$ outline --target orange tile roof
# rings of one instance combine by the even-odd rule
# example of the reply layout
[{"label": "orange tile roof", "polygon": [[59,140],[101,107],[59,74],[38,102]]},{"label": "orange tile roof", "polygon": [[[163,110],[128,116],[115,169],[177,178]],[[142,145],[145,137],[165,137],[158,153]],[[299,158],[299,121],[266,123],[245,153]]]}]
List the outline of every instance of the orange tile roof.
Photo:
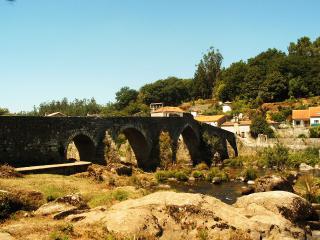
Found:
[{"label": "orange tile roof", "polygon": [[320,107],[309,107],[309,117],[320,117]]},{"label": "orange tile roof", "polygon": [[292,119],[295,120],[308,120],[309,118],[309,109],[305,110],[292,110]]},{"label": "orange tile roof", "polygon": [[235,123],[233,122],[226,122],[221,125],[223,126],[234,126]]},{"label": "orange tile roof", "polygon": [[169,107],[163,107],[159,108],[153,112],[156,112],[154,113],[167,112],[178,112],[182,113],[184,112],[181,108],[177,107],[171,107],[167,106]]},{"label": "orange tile roof", "polygon": [[252,121],[251,123],[251,120],[246,120],[244,121],[239,121],[239,125],[251,125]]},{"label": "orange tile roof", "polygon": [[214,115],[210,116],[204,115],[199,115],[193,118],[196,120],[202,122],[216,122],[220,120],[226,116],[224,115]]}]

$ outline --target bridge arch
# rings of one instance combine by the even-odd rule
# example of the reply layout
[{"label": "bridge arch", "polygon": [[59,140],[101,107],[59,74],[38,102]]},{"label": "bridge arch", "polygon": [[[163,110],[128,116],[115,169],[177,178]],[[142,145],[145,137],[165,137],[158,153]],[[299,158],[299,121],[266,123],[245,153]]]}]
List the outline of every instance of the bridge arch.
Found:
[{"label": "bridge arch", "polygon": [[189,152],[191,160],[192,165],[196,165],[198,163],[199,159],[199,151],[200,141],[199,132],[193,128],[190,124],[185,124],[178,132],[178,133],[175,138],[175,145],[178,146],[178,142],[182,140],[183,139],[184,142]]},{"label": "bridge arch", "polygon": [[[95,162],[96,148],[96,144],[91,135],[85,132],[76,132],[78,133],[73,133],[69,138],[65,147],[65,158],[68,159],[84,161]],[[70,151],[70,147],[73,148],[71,151],[77,151],[72,153],[68,152]]]},{"label": "bridge arch", "polygon": [[137,161],[137,166],[142,169],[147,171],[152,170],[152,166],[150,166],[150,162],[149,160],[151,149],[151,144],[147,141],[148,138],[146,134],[143,130],[136,127],[132,125],[126,125],[120,129],[119,134],[121,133],[124,134],[128,141],[134,153],[135,157]]}]

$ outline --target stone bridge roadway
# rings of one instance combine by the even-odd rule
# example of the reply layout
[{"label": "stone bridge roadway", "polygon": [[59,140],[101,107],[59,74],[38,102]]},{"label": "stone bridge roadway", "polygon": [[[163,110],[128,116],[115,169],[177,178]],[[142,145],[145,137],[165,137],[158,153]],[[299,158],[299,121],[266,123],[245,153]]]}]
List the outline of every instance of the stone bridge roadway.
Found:
[{"label": "stone bridge roadway", "polygon": [[106,134],[114,140],[117,138],[118,134],[123,133],[127,138],[135,154],[139,167],[145,170],[153,170],[160,164],[159,155],[159,136],[162,131],[168,132],[171,138],[171,145],[173,154],[172,161],[175,161],[179,136],[182,135],[191,156],[194,165],[208,157],[207,145],[203,142],[203,133],[207,132],[220,138],[223,147],[218,150],[223,159],[228,158],[227,140],[232,147],[237,156],[237,149],[235,135],[229,132],[206,124],[202,124],[196,121],[191,117],[178,117],[162,118],[140,117],[99,118],[93,117],[40,117],[4,116],[0,118],[0,163],[5,163],[17,167],[63,163],[67,161],[67,148],[70,142],[74,141],[80,156],[80,160],[89,161],[100,164],[106,164],[105,153],[108,144],[105,143]]}]

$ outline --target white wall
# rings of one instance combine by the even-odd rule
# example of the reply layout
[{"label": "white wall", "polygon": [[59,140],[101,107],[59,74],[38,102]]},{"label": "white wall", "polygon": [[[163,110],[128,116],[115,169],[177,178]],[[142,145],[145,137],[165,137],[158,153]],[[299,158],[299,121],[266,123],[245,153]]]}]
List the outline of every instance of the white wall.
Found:
[{"label": "white wall", "polygon": [[230,106],[228,105],[224,105],[223,104],[222,109],[224,113],[228,112],[232,110]]},{"label": "white wall", "polygon": [[320,124],[320,117],[314,117],[310,118],[310,125],[316,124]]}]

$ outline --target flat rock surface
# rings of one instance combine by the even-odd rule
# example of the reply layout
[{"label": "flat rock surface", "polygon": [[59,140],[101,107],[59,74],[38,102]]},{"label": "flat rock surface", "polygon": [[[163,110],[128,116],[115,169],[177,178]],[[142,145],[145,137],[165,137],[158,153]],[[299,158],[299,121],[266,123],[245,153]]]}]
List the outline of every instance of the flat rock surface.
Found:
[{"label": "flat rock surface", "polygon": [[[259,196],[263,193],[256,193],[255,197],[258,203],[253,205],[248,198],[240,200],[235,206],[228,205],[213,197],[205,196],[200,194],[165,192],[157,192],[138,199],[129,200],[116,204],[108,209],[103,207],[95,208],[83,213],[70,215],[64,220],[73,222],[76,227],[87,226],[91,224],[101,224],[109,231],[128,236],[138,236],[142,234],[149,239],[198,239],[204,235],[209,239],[301,239],[305,239],[306,233],[303,229],[298,227],[295,222],[298,217],[288,218],[280,212],[275,210],[281,204],[272,207],[272,202],[268,205],[259,203],[261,198],[273,199],[280,195],[283,200],[286,196],[288,199],[286,207],[290,209],[291,199],[295,199],[303,205],[305,204],[300,198],[293,194],[289,196],[281,194],[282,192],[269,196],[263,195],[260,199]],[[308,213],[307,206],[301,207]],[[248,207],[243,206],[247,201]]]}]

